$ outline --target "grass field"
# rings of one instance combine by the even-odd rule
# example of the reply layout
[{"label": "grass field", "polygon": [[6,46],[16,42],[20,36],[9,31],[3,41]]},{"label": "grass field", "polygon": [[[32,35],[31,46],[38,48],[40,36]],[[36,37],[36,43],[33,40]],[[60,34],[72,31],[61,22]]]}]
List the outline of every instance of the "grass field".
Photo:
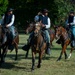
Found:
[{"label": "grass field", "polygon": [[[35,69],[32,73],[31,70],[31,62],[32,64],[31,55],[31,50],[29,53],[28,59],[25,59],[25,50],[24,52],[21,48],[26,42],[26,40],[28,36],[26,36],[22,34],[23,35],[19,35],[20,39],[19,47],[18,54],[18,60],[16,61],[14,60],[15,56],[15,50],[13,50],[10,54],[10,51],[8,51],[6,59],[6,63],[2,64],[1,68],[0,69],[0,75],[75,75],[75,51],[73,51],[72,56],[69,60],[65,60],[64,58],[64,54],[63,56],[61,60],[61,61],[58,62],[56,61],[58,57],[60,54],[61,50],[61,46],[55,43],[55,41],[53,41],[54,48],[53,46],[51,49],[51,55],[49,58],[48,54],[44,59],[43,57],[42,64],[42,65],[40,69],[37,68],[37,63],[38,59],[37,61],[38,53],[36,56],[36,60]],[[70,49],[69,45],[67,49],[67,54],[69,54],[70,50]]]}]

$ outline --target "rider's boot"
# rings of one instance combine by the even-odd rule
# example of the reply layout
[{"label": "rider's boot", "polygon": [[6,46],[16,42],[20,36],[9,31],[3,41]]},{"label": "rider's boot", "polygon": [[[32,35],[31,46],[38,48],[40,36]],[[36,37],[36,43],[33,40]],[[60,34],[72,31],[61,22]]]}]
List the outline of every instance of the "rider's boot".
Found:
[{"label": "rider's boot", "polygon": [[61,44],[61,42],[59,38],[56,42],[57,44]]},{"label": "rider's boot", "polygon": [[28,51],[30,48],[30,39],[27,40],[27,44],[25,44],[22,48],[23,50]]},{"label": "rider's boot", "polygon": [[50,43],[47,43],[47,45],[46,54],[50,55]]}]

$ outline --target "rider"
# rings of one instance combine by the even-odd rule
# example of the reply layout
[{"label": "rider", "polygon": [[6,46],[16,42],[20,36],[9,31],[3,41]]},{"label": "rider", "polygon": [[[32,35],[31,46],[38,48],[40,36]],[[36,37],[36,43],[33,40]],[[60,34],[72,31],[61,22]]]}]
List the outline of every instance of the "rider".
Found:
[{"label": "rider", "polygon": [[[13,11],[15,9],[9,8],[7,9],[6,13],[3,16],[1,20],[1,25],[9,30],[11,34],[10,35],[13,36],[11,37],[11,40],[13,40],[15,36],[15,30],[14,30],[15,27],[14,26],[15,15],[13,14]],[[3,43],[6,42],[6,37],[3,39]],[[5,29],[3,28],[4,32],[5,32]],[[5,35],[6,36],[6,35]]]},{"label": "rider", "polygon": [[[49,33],[47,29],[50,28],[50,18],[46,15],[48,15],[48,10],[47,9],[43,9],[42,14],[39,18],[39,21],[37,21],[42,23],[42,27],[43,31],[45,34],[46,39],[47,43],[47,49],[46,53],[50,55],[50,38]],[[29,50],[30,46],[30,41],[33,36],[33,32],[32,32],[29,37],[27,44],[22,47],[23,50]]]},{"label": "rider", "polygon": [[46,9],[43,9],[42,12],[42,16],[40,16],[40,21],[42,24],[42,29],[45,35],[45,39],[47,43],[47,49],[46,53],[49,54],[50,54],[50,36],[48,30],[50,27],[51,26],[50,19],[48,16],[48,12],[50,12]]},{"label": "rider", "polygon": [[71,32],[71,42],[72,40],[71,46],[75,46],[75,20],[74,11],[72,9],[69,14],[68,18],[66,22],[66,29],[70,30]]}]

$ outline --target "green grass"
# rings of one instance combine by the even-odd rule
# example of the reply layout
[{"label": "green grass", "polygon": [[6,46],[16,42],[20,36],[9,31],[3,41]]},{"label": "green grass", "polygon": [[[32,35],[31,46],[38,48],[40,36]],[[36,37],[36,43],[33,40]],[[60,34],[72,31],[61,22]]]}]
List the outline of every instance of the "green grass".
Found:
[{"label": "green grass", "polygon": [[[42,65],[40,69],[37,68],[37,64],[38,60],[36,57],[35,69],[32,73],[31,71],[31,67],[32,63],[31,56],[31,50],[29,53],[28,59],[25,59],[25,53],[27,53],[20,48],[26,43],[26,41],[28,36],[22,35],[20,35],[19,52],[18,50],[18,60],[16,61],[14,60],[15,56],[15,50],[13,50],[10,54],[10,52],[9,50],[6,58],[6,63],[2,64],[2,67],[0,69],[0,75],[75,75],[75,51],[73,51],[72,56],[69,60],[65,60],[64,58],[64,54],[63,56],[61,60],[61,61],[58,62],[56,61],[60,54],[61,50],[61,46],[55,43],[55,40],[53,43],[54,47],[51,48],[51,54],[50,59],[48,55],[47,54],[46,58],[43,58],[42,63]],[[67,50],[67,54],[69,54],[70,50],[70,46],[68,46]],[[38,57],[38,54],[35,56]]]}]

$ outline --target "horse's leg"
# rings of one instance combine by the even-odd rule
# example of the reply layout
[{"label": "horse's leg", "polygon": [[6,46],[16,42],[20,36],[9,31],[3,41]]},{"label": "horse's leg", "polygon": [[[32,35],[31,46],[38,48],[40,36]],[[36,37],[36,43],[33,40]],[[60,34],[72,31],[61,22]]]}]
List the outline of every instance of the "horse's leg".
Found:
[{"label": "horse's leg", "polygon": [[1,56],[1,63],[6,61],[5,60],[5,59],[7,51],[6,48],[8,47],[3,48],[3,50]]},{"label": "horse's leg", "polygon": [[0,49],[0,63],[1,61],[1,47]]},{"label": "horse's leg", "polygon": [[44,48],[42,52],[39,52],[39,55],[38,66],[36,67],[40,68],[41,66],[43,54],[45,53]]},{"label": "horse's leg", "polygon": [[50,41],[51,46],[53,47],[52,41]]},{"label": "horse's leg", "polygon": [[57,60],[57,61],[61,61],[60,60],[62,56],[63,52],[62,51],[58,59]]},{"label": "horse's leg", "polygon": [[39,52],[39,58],[37,67],[40,68],[41,66],[41,52]]},{"label": "horse's leg", "polygon": [[35,62],[35,52],[32,51],[32,68],[30,69],[34,70]]},{"label": "horse's leg", "polygon": [[17,60],[18,48],[18,44],[16,43],[14,43],[16,55],[15,56],[15,60]]},{"label": "horse's leg", "polygon": [[65,59],[69,58],[68,57],[66,53],[66,51],[65,49],[64,56],[65,54]]},{"label": "horse's leg", "polygon": [[29,58],[28,57],[29,50],[27,50],[25,57],[25,58]]},{"label": "horse's leg", "polygon": [[[63,53],[67,52],[65,51],[67,47],[66,43],[65,45],[62,45],[62,50],[60,55],[58,59],[56,60],[59,61],[60,61],[63,54]],[[66,53],[66,55],[67,55],[67,54]]]},{"label": "horse's leg", "polygon": [[1,47],[0,49],[0,59],[1,57]]},{"label": "horse's leg", "polygon": [[74,49],[75,48],[71,48],[70,55],[69,53],[68,59],[70,59],[72,52]]},{"label": "horse's leg", "polygon": [[8,50],[8,47],[6,47],[5,50],[4,58],[5,58]]}]

